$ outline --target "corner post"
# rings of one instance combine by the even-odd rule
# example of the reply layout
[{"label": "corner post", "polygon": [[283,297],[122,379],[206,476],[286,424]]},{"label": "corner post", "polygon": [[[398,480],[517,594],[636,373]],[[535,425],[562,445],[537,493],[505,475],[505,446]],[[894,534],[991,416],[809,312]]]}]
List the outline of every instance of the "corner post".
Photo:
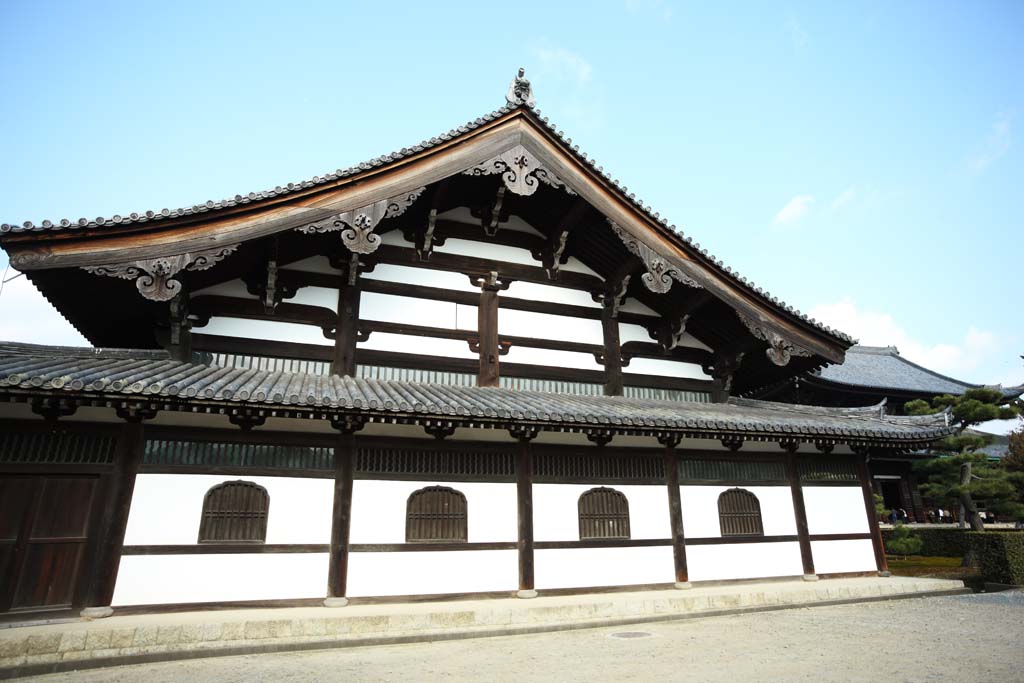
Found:
[{"label": "corner post", "polygon": [[533,469],[531,442],[537,435],[537,430],[526,428],[510,429],[510,434],[518,441],[515,467],[517,491],[518,537],[517,544],[519,567],[519,589],[516,595],[520,598],[533,598],[537,596],[534,580],[534,545],[532,495]]},{"label": "corner post", "polygon": [[658,440],[664,447],[664,468],[668,495],[675,575],[675,589],[686,589],[691,587],[688,576],[684,529],[681,505],[681,497],[679,479],[679,461],[675,450],[680,438],[676,435],[663,435]]},{"label": "corner post", "polygon": [[343,282],[339,290],[335,336],[335,342],[331,370],[332,374],[342,376],[354,376],[356,371],[356,358],[361,290],[359,283],[359,267],[358,254],[353,253],[347,268],[347,277]]},{"label": "corner post", "polygon": [[478,307],[479,367],[477,385],[483,387],[498,387],[500,382],[499,359],[500,352],[498,336],[499,290],[508,287],[499,281],[497,272],[492,272],[485,278],[480,278],[476,283],[482,288]]},{"label": "corner post", "polygon": [[356,453],[355,432],[362,428],[363,421],[352,418],[332,421],[332,425],[338,432],[334,453],[334,488],[329,556],[327,595],[323,604],[327,607],[342,607],[348,604],[347,593],[347,580],[352,501],[354,488],[354,464]]},{"label": "corner post", "polygon": [[883,577],[888,577],[892,575],[888,569],[882,537],[875,508],[874,495],[867,463],[870,458],[870,451],[866,448],[854,448],[857,460],[856,464],[864,501],[878,573]]},{"label": "corner post", "polygon": [[101,618],[113,614],[112,606],[124,541],[137,475],[143,458],[145,443],[143,420],[155,417],[155,411],[146,408],[118,407],[117,416],[124,420],[117,438],[114,456],[114,468],[106,488],[107,498],[104,502],[100,528],[104,530],[99,538],[99,551],[95,562],[92,583],[86,595],[85,605],[79,614],[88,618]]},{"label": "corner post", "polygon": [[786,440],[779,444],[786,452],[785,460],[788,480],[791,491],[803,569],[803,580],[808,581],[815,581],[819,579],[815,573],[805,505],[799,474],[796,452],[799,447],[799,440]]}]

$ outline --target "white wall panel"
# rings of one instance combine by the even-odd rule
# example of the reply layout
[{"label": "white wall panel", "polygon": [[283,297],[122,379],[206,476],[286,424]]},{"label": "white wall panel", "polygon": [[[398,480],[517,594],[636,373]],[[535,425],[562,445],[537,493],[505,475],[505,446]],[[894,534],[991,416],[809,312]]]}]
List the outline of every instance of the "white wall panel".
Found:
[{"label": "white wall panel", "polygon": [[293,298],[284,300],[283,303],[315,306],[328,309],[333,312],[337,311],[339,293],[337,289],[333,289],[322,287],[310,287],[300,287]]},{"label": "white wall panel", "polygon": [[325,553],[275,554],[173,555],[126,556],[121,559],[113,601],[114,606],[125,605],[314,598],[326,596],[329,555]]},{"label": "white wall panel", "polygon": [[[552,484],[534,484],[533,489],[534,535],[535,541],[579,541],[578,502],[580,496],[598,485]],[[667,491],[664,486],[627,485],[610,487],[624,494],[629,504],[631,539],[666,539],[671,537],[671,530]]]},{"label": "white wall panel", "polygon": [[501,591],[515,591],[518,587],[518,555],[516,550],[468,550],[464,551],[439,551],[350,553],[346,592],[349,597],[401,595],[422,595],[452,593]]},{"label": "white wall panel", "polygon": [[[397,481],[375,480],[356,480],[354,484],[350,533],[350,543],[405,543],[407,501],[411,493],[427,486],[437,485],[448,486],[465,494],[467,503],[468,542],[487,542],[516,541],[518,537],[517,497],[515,484],[507,483]],[[455,555],[470,554],[484,551],[458,551]]]},{"label": "white wall panel", "polygon": [[333,480],[287,477],[242,477],[226,475],[160,474],[138,474],[124,542],[128,545],[196,544],[204,499],[207,490],[220,483],[242,479],[253,482],[265,488],[270,498],[266,543],[270,544],[305,543],[329,543],[333,500]]},{"label": "white wall panel", "polygon": [[671,545],[648,547],[544,549],[535,551],[535,587],[540,590],[546,589],[669,583],[674,582],[674,563]]},{"label": "white wall panel", "polygon": [[872,541],[868,538],[859,540],[811,541],[811,548],[815,571],[819,574],[872,571],[877,570]]},{"label": "white wall panel", "polygon": [[514,281],[509,288],[498,296],[504,295],[515,298],[564,304],[583,306],[591,308],[600,308],[600,304],[594,301],[588,292],[549,285],[520,281]]},{"label": "white wall panel", "polygon": [[576,318],[566,316],[507,309],[502,309],[499,313],[499,333],[504,335],[521,336],[602,345],[603,335],[601,321]]},{"label": "white wall panel", "polygon": [[479,287],[474,286],[464,274],[409,266],[382,264],[376,266],[372,272],[366,275],[363,279],[369,279],[402,283],[414,285],[437,287],[459,291],[466,291],[479,293]]},{"label": "white wall panel", "polygon": [[601,370],[603,366],[598,365],[593,355],[575,352],[552,350],[518,346],[513,346],[507,355],[501,357],[501,362],[546,365],[561,368],[574,368],[590,370]]},{"label": "white wall panel", "polygon": [[[620,343],[625,343],[629,341],[638,341],[650,343],[654,341],[650,336],[646,328],[642,326],[629,323],[619,323]],[[678,346],[707,350],[711,349],[689,334],[684,334]]]},{"label": "white wall panel", "polygon": [[633,358],[628,365],[624,367],[624,371],[630,373],[657,375],[668,377],[699,379],[705,380],[710,378],[703,371],[699,365],[669,360],[645,358]]},{"label": "white wall panel", "polygon": [[686,546],[687,555],[688,575],[691,581],[763,578],[782,576],[798,576],[803,574],[799,543],[795,542],[750,543],[692,546]]},{"label": "white wall panel", "polygon": [[192,297],[207,295],[228,296],[256,300],[259,298],[249,293],[246,285],[240,278],[226,282],[217,284],[197,291],[191,294]]},{"label": "white wall panel", "polygon": [[273,321],[251,320],[214,316],[207,326],[194,328],[194,332],[207,335],[239,337],[244,338],[332,346],[334,341],[325,338],[320,327],[312,325],[306,325]]},{"label": "white wall panel", "polygon": [[478,354],[470,350],[466,341],[426,337],[420,337],[389,333],[373,332],[367,341],[357,343],[357,349],[380,350],[425,355],[431,355],[478,360]]},{"label": "white wall panel", "polygon": [[818,486],[806,486],[802,487],[810,534],[867,533],[870,529],[865,509],[863,494],[860,487]]},{"label": "white wall panel", "polygon": [[[724,491],[736,487],[718,486],[680,486],[685,537],[694,538],[721,537],[718,510],[718,498]],[[747,486],[742,488],[757,496],[761,509],[764,534],[768,536],[781,535],[795,535],[797,532],[791,492],[789,486]]]},{"label": "white wall panel", "polygon": [[[456,303],[367,292],[361,293],[360,309],[360,319],[455,329],[456,325]],[[475,330],[476,315],[474,311],[473,321]]]},{"label": "white wall panel", "polygon": [[531,266],[541,266],[540,262],[536,261],[529,250],[500,244],[459,239],[452,238],[445,241],[444,245],[434,247],[435,251],[448,254],[453,254]]}]

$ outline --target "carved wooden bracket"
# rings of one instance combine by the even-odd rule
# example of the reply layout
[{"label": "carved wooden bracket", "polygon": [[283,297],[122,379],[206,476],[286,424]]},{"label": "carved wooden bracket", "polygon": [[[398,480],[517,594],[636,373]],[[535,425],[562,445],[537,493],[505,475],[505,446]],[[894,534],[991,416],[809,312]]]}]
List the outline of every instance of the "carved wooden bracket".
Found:
[{"label": "carved wooden bracket", "polygon": [[814,354],[794,344],[769,328],[764,322],[746,315],[738,310],[737,315],[743,323],[757,339],[767,342],[769,347],[766,351],[766,356],[777,366],[787,366],[793,356],[808,357]]},{"label": "carved wooden bracket", "polygon": [[613,221],[609,221],[613,231],[625,245],[628,251],[638,257],[643,263],[647,271],[642,277],[643,284],[652,292],[661,294],[669,291],[674,279],[689,287],[703,288],[698,282],[670,263],[650,247],[623,229]]},{"label": "carved wooden bracket", "polygon": [[509,431],[510,435],[515,439],[519,441],[530,441],[534,439],[538,436],[539,431],[537,427],[529,426],[516,426],[510,428]]},{"label": "carved wooden bracket", "polygon": [[830,454],[833,450],[836,444],[834,441],[822,440],[817,440],[813,443],[818,451],[824,454]]},{"label": "carved wooden bracket", "polygon": [[340,231],[343,244],[352,252],[360,254],[368,254],[374,252],[381,245],[381,237],[373,232],[381,220],[401,215],[424,191],[426,187],[419,187],[409,192],[342,213],[295,229],[307,234],[334,232]]},{"label": "carved wooden bracket", "polygon": [[115,406],[115,413],[119,418],[129,422],[140,422],[155,418],[157,410],[151,407],[126,404]]},{"label": "carved wooden bracket", "polygon": [[[498,346],[499,356],[503,356],[507,355],[512,347],[511,342],[505,341],[498,339]],[[466,340],[470,351],[473,353],[480,353],[480,343],[479,338],[471,338]]]},{"label": "carved wooden bracket", "polygon": [[117,264],[97,266],[81,266],[88,273],[124,279],[135,279],[137,289],[145,298],[155,301],[168,301],[182,291],[182,283],[173,277],[183,271],[200,271],[209,269],[235,251],[239,244],[172,256],[141,260]]},{"label": "carved wooden bracket", "polygon": [[779,440],[778,444],[780,448],[788,453],[796,453],[800,445],[800,440],[793,438],[787,438]]},{"label": "carved wooden bracket", "polygon": [[740,450],[744,443],[744,439],[737,436],[726,436],[720,440],[723,446],[733,452]]},{"label": "carved wooden bracket", "polygon": [[451,423],[439,423],[437,424],[428,424],[424,426],[425,432],[438,440],[442,440],[454,434],[456,427]]},{"label": "carved wooden bracket", "polygon": [[577,194],[551,171],[544,167],[534,155],[521,145],[517,145],[484,162],[471,167],[463,171],[463,175],[480,176],[500,174],[506,188],[517,195],[532,196],[539,187],[538,181],[555,188],[561,188],[571,195]]},{"label": "carved wooden bracket", "polygon": [[612,441],[613,436],[611,433],[605,430],[591,430],[586,433],[588,440],[601,447],[605,446]]},{"label": "carved wooden bracket", "polygon": [[681,440],[681,436],[673,433],[664,433],[657,436],[657,439],[660,444],[668,448],[675,448]]},{"label": "carved wooden bracket", "polygon": [[343,434],[350,435],[360,430],[365,426],[366,418],[362,416],[352,415],[335,416],[331,420],[332,429],[333,428]]},{"label": "carved wooden bracket", "polygon": [[50,397],[32,399],[31,407],[33,413],[41,416],[47,420],[54,421],[61,417],[66,417],[75,413],[78,407],[77,402],[65,398]]},{"label": "carved wooden bracket", "polygon": [[612,318],[617,318],[620,307],[626,300],[628,287],[631,279],[631,275],[627,274],[617,281],[607,281],[609,287],[609,291],[601,292],[591,293],[591,297],[595,302],[600,303],[605,307],[610,308],[610,314]]},{"label": "carved wooden bracket", "polygon": [[496,271],[492,271],[484,275],[469,273],[466,274],[472,284],[486,291],[503,291],[508,289],[514,280],[501,277]]},{"label": "carved wooden bracket", "polygon": [[663,325],[647,329],[651,338],[655,339],[666,353],[671,351],[680,345],[687,330],[687,325],[690,315],[685,315],[673,321],[665,320]]},{"label": "carved wooden bracket", "polygon": [[262,426],[266,420],[266,416],[255,412],[251,410],[244,410],[229,415],[229,422],[234,425],[240,427],[242,431],[249,432],[255,427]]}]

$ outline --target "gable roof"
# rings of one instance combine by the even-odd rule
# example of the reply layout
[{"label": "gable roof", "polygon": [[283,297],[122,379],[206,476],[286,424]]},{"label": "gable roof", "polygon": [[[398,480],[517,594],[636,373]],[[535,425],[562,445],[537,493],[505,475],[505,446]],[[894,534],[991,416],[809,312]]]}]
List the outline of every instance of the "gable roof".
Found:
[{"label": "gable roof", "polygon": [[[847,350],[846,359],[843,364],[827,366],[814,374],[829,382],[856,387],[909,392],[934,396],[946,394],[961,395],[969,389],[984,386],[969,383],[949,377],[923,367],[904,358],[895,346],[877,347],[856,345]],[[1017,398],[1024,390],[1024,386],[1001,388],[1008,399]]]},{"label": "gable roof", "polygon": [[[663,248],[660,254],[738,311],[743,310],[754,325],[765,325],[832,362],[842,362],[843,350],[856,342],[849,336],[810,318],[746,279],[675,228],[611,176],[533,107],[524,102],[512,103],[435,137],[345,169],[264,191],[172,210],[165,209],[104,218],[34,222],[0,225],[0,243],[11,255],[12,265],[20,270],[115,263],[131,259],[118,237],[150,233],[145,259],[275,234],[366,204],[371,197],[392,196],[458,172],[509,147],[509,140],[518,139],[605,215],[639,239],[657,238]],[[394,169],[413,166],[456,143],[479,140],[478,148],[431,175],[422,173],[393,182],[373,183]],[[579,166],[571,169],[558,155],[565,154]],[[212,233],[213,222],[218,222],[224,235]],[[766,322],[765,317],[779,316],[783,324]],[[55,242],[48,237],[66,236],[72,240]],[[263,209],[274,209],[275,214],[254,215]],[[638,235],[645,229],[656,235]],[[623,213],[620,203],[632,211]],[[335,191],[333,199],[324,195]]]}]

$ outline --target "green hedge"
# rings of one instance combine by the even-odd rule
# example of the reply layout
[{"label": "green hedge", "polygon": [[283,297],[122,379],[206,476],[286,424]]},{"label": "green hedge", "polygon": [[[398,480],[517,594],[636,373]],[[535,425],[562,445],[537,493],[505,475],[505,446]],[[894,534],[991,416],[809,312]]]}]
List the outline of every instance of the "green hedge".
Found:
[{"label": "green hedge", "polygon": [[[922,556],[935,557],[963,557],[967,552],[970,540],[966,530],[951,528],[941,528],[913,527],[912,533],[923,540],[923,547],[918,554]],[[893,529],[882,529],[883,542],[887,545],[893,534]]]},{"label": "green hedge", "polygon": [[1024,585],[1024,533],[1008,531],[986,531],[984,532],[971,532],[965,535],[970,537],[970,541],[975,551],[977,560],[983,579],[989,582],[1014,585]]}]

